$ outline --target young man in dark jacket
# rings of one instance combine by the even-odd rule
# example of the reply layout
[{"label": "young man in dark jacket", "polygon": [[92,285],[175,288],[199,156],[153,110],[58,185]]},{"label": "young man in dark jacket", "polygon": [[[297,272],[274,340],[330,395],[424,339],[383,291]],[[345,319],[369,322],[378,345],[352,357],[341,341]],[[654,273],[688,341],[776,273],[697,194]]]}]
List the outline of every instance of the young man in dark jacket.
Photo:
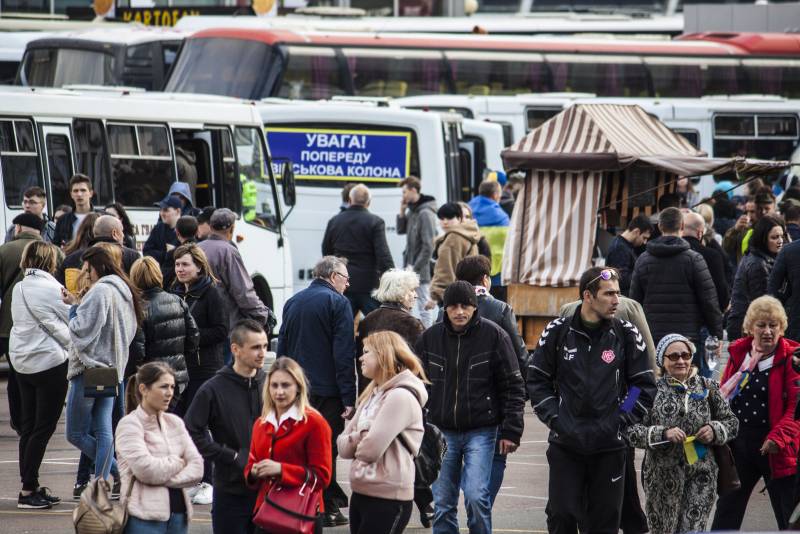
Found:
[{"label": "young man in dark jacket", "polygon": [[213,533],[218,534],[236,534],[251,533],[255,530],[251,520],[257,494],[246,486],[243,473],[248,459],[252,428],[255,420],[262,415],[263,402],[262,397],[266,374],[261,370],[268,348],[268,339],[262,325],[255,321],[247,319],[237,324],[231,333],[231,349],[234,355],[233,365],[222,368],[214,377],[204,383],[198,391],[184,418],[187,429],[201,454],[214,462],[212,520]]},{"label": "young man in dark jacket", "polygon": [[615,237],[609,247],[606,258],[606,266],[615,268],[620,274],[620,289],[623,295],[627,296],[629,292],[631,277],[638,254],[637,250],[644,246],[650,238],[653,228],[647,215],[638,215],[630,221],[625,231]]},{"label": "young man in dark jacket", "polygon": [[350,206],[330,220],[327,225],[322,244],[322,255],[327,256],[336,256],[348,259],[348,268],[352,281],[345,294],[351,305],[354,317],[359,310],[365,316],[380,305],[371,295],[372,291],[377,288],[381,274],[387,270],[395,266],[386,240],[385,223],[381,218],[368,211],[371,197],[369,189],[361,183],[350,189]]},{"label": "young man in dark jacket", "polygon": [[303,367],[310,383],[310,402],[325,418],[332,431],[332,453],[333,469],[330,485],[323,492],[325,511],[324,525],[329,527],[345,525],[349,521],[339,510],[348,506],[348,497],[336,481],[336,457],[338,453],[336,439],[344,429],[344,420],[352,415],[356,400],[354,320],[350,304],[343,295],[348,287],[350,278],[345,259],[333,256],[324,256],[313,269],[315,278],[308,287],[291,297],[284,306],[282,324],[280,329],[277,355],[293,358]]},{"label": "young man in dark jacket", "polygon": [[548,527],[551,533],[575,533],[579,525],[594,533],[615,534],[619,531],[624,489],[626,443],[622,436],[624,427],[640,420],[649,410],[655,395],[654,372],[650,366],[643,337],[633,324],[614,318],[619,301],[619,276],[615,269],[593,267],[583,273],[580,282],[581,304],[572,316],[554,320],[543,331],[528,370],[527,386],[532,405],[537,415],[550,429],[547,457],[551,475],[549,480]]},{"label": "young man in dark jacket", "polygon": [[698,345],[701,328],[706,327],[711,335],[722,338],[722,318],[715,286],[703,257],[691,249],[688,243],[680,237],[683,227],[683,215],[678,208],[667,208],[660,213],[658,225],[662,235],[648,243],[645,251],[638,259],[634,269],[629,297],[642,303],[655,344],[667,333],[679,333]]},{"label": "young man in dark jacket", "polygon": [[519,445],[523,429],[524,388],[515,353],[508,335],[496,324],[480,316],[474,287],[466,281],[455,281],[445,290],[443,300],[445,312],[444,319],[424,332],[415,347],[431,382],[428,406],[430,421],[442,430],[448,447],[443,459],[439,477],[432,487],[434,498],[434,532],[458,532],[457,512],[459,492],[463,486],[465,504],[471,516],[470,532],[474,534],[490,534],[492,529],[490,482],[495,445],[501,454],[513,453]]},{"label": "young man in dark jacket", "polygon": [[80,224],[87,214],[95,210],[91,201],[94,194],[91,179],[87,176],[79,173],[72,176],[69,183],[69,189],[71,200],[72,211],[64,215],[57,221],[55,229],[52,243],[59,247],[63,247],[74,238]]}]

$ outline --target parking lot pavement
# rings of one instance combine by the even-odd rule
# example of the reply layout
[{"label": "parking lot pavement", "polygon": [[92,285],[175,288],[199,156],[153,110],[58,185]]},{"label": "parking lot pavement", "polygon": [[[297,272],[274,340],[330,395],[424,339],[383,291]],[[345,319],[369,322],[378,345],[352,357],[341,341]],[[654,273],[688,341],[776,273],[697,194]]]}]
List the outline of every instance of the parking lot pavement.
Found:
[{"label": "parking lot pavement", "polygon": [[[18,438],[9,425],[5,378],[0,380],[0,534],[37,533],[55,534],[72,532],[71,513],[75,506],[71,496],[79,455],[76,449],[67,443],[64,436],[64,416],[50,443],[41,471],[41,484],[50,487],[54,494],[65,500],[50,511],[25,511],[16,509],[16,503],[19,481],[17,457]],[[545,427],[537,420],[528,405],[525,417],[526,428],[520,448],[509,458],[504,483],[493,510],[493,530],[497,533],[546,533],[545,508],[547,496],[548,469],[545,456],[547,435]],[[764,484],[760,484],[752,497],[745,521],[744,530],[763,531],[774,529],[775,524],[767,496],[760,491]],[[211,533],[210,506],[194,506],[195,515],[189,531],[193,534]],[[343,487],[347,489],[348,462],[340,461],[338,472]],[[415,509],[407,532],[424,532]],[[347,526],[324,531],[339,534],[349,533]],[[467,531],[462,507],[461,520],[462,531]],[[641,452],[638,453],[637,465],[641,464]]]}]

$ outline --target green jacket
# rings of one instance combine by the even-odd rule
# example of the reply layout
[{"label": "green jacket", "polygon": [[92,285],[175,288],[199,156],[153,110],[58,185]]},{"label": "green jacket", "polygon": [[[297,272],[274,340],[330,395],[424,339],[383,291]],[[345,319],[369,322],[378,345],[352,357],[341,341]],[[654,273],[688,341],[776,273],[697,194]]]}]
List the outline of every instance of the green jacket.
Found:
[{"label": "green jacket", "polygon": [[42,240],[40,233],[24,232],[17,236],[11,241],[0,246],[0,293],[2,293],[2,301],[0,305],[0,337],[9,338],[13,323],[11,314],[12,292],[15,285],[22,280],[23,275],[20,264],[24,248],[33,240]]}]

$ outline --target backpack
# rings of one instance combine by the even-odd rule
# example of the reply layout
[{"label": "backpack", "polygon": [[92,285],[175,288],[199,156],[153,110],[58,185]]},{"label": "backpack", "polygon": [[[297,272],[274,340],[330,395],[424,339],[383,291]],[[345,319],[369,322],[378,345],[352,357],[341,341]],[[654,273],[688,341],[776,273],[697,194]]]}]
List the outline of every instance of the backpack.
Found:
[{"label": "backpack", "polygon": [[[424,434],[419,453],[415,455],[411,447],[401,433],[398,437],[400,442],[414,458],[415,468],[415,488],[429,488],[438,477],[447,446],[444,436],[440,429],[427,420],[426,410],[422,407]],[[411,388],[400,386],[399,387],[407,390],[416,396]]]}]

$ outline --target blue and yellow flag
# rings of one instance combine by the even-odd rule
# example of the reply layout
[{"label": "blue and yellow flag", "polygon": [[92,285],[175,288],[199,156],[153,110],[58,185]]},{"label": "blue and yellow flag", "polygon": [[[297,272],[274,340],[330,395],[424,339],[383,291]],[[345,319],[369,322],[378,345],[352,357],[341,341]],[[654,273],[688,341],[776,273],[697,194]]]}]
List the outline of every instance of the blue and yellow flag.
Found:
[{"label": "blue and yellow flag", "polygon": [[696,441],[696,436],[689,436],[684,443],[684,450],[687,461],[691,466],[700,459],[703,459],[707,453],[707,446]]}]

